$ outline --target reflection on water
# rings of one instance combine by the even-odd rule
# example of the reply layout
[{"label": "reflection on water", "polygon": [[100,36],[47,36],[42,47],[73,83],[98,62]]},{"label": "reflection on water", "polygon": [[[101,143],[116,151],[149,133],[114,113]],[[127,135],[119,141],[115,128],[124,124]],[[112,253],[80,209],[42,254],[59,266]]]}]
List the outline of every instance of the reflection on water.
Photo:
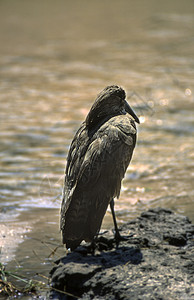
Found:
[{"label": "reflection on water", "polygon": [[[0,73],[0,99],[1,103],[0,118],[1,122],[0,139],[0,189],[1,245],[2,262],[8,262],[12,257],[12,251],[16,245],[9,250],[6,245],[10,243],[10,232],[14,232],[16,244],[22,241],[15,256],[19,263],[25,267],[29,260],[23,260],[25,250],[31,262],[38,268],[38,262],[27,241],[36,237],[40,247],[39,256],[43,259],[45,252],[45,245],[39,241],[53,242],[53,248],[60,240],[58,229],[58,218],[65,160],[70,142],[76,130],[85,117],[97,94],[108,84],[118,84],[126,89],[129,102],[141,118],[141,124],[138,128],[138,144],[131,164],[124,180],[120,199],[116,203],[118,219],[120,223],[127,221],[149,207],[162,206],[171,208],[180,213],[186,214],[194,221],[193,198],[194,157],[193,146],[194,118],[193,114],[194,42],[193,36],[194,16],[194,1],[176,1],[176,7],[166,0],[161,3],[149,0],[139,8],[138,3],[122,1],[91,2],[81,1],[61,1],[42,3],[37,1],[25,2],[3,1],[0,5]],[[103,224],[104,229],[113,227],[109,210]],[[46,262],[45,273],[50,267],[50,260]]]}]

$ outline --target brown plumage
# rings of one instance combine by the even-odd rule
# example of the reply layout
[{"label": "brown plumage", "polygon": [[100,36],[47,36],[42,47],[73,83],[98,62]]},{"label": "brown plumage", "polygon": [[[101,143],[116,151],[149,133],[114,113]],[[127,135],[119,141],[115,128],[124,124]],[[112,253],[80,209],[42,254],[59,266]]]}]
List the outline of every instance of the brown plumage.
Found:
[{"label": "brown plumage", "polygon": [[116,233],[118,234],[114,213],[113,198],[119,197],[122,180],[131,159],[136,142],[136,128],[134,120],[139,123],[139,120],[128,104],[125,99],[125,91],[120,87],[114,85],[107,87],[98,95],[85,120],[81,125],[74,137],[68,154],[61,211],[61,216],[60,227],[62,232],[63,242],[67,248],[75,249],[80,244],[82,240],[91,241],[99,231],[101,226],[102,221],[108,206],[111,202],[111,208],[115,225]]}]

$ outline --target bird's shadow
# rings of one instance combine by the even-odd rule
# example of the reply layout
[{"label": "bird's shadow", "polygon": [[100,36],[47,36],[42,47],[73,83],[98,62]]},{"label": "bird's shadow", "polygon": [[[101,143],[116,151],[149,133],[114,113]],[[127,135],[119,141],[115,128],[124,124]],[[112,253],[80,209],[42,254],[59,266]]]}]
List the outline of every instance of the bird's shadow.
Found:
[{"label": "bird's shadow", "polygon": [[59,263],[66,264],[72,262],[82,264],[96,265],[101,266],[104,268],[110,268],[119,265],[133,264],[136,265],[142,262],[143,255],[139,246],[128,244],[128,240],[124,240],[117,244],[114,239],[101,236],[96,239],[94,243],[88,245],[80,246],[74,251],[67,254],[67,256],[61,258],[55,263]]}]

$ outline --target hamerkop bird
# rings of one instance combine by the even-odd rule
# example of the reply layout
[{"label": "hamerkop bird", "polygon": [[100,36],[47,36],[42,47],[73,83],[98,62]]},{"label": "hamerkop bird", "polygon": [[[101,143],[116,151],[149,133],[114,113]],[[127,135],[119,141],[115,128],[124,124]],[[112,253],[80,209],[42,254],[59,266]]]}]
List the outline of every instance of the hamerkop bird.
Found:
[{"label": "hamerkop bird", "polygon": [[114,197],[119,197],[122,180],[131,159],[136,142],[136,130],[135,121],[139,124],[139,120],[125,99],[126,95],[124,90],[120,86],[113,85],[107,87],[98,95],[85,120],[81,125],[74,137],[68,154],[65,175],[63,197],[61,209],[61,214],[60,227],[62,232],[63,242],[67,248],[75,249],[83,240],[88,241],[92,241],[99,231],[108,206],[110,204],[112,214],[115,227],[115,237],[119,238],[120,235],[117,226],[114,210]]}]

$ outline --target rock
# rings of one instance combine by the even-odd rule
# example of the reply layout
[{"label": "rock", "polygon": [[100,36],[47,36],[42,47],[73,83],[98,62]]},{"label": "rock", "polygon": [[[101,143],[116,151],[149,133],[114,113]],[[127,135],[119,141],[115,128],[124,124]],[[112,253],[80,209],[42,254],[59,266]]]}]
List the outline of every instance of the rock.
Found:
[{"label": "rock", "polygon": [[79,246],[75,251],[62,258],[56,262],[57,265],[50,271],[52,285],[52,289],[50,293],[50,299],[110,299],[194,299],[194,246],[193,241],[194,227],[187,217],[176,214],[170,210],[158,208],[143,212],[139,218],[125,224],[121,228],[121,235],[129,238],[120,242],[118,246],[115,243],[112,232],[108,232],[98,237],[95,249],[88,245]]}]

